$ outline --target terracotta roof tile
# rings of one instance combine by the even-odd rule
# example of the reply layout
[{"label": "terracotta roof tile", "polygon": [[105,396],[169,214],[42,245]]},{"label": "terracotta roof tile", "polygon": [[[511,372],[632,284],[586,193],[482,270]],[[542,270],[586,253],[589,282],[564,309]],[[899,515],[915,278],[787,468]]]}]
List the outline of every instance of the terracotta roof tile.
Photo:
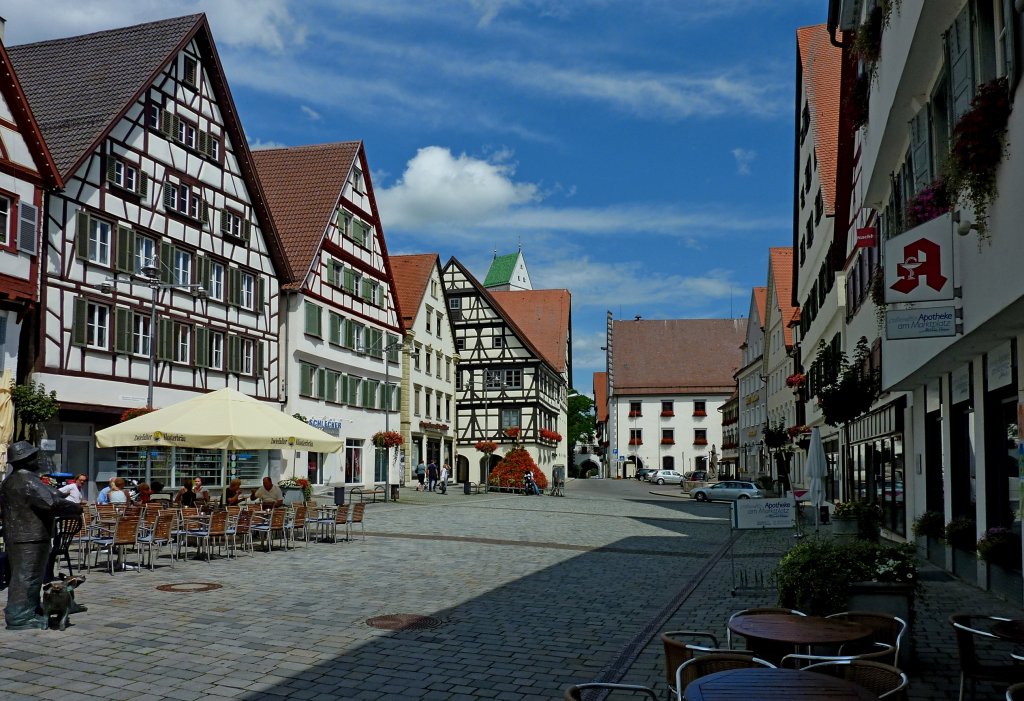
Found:
[{"label": "terracotta roof tile", "polygon": [[754,287],[753,292],[754,300],[758,311],[760,327],[763,331],[766,312],[767,296],[767,287]]},{"label": "terracotta roof tile", "polygon": [[792,247],[774,247],[769,249],[771,274],[775,287],[775,298],[778,308],[783,320],[784,341],[787,348],[792,347],[793,343],[792,329],[788,322],[792,319],[794,312],[799,313],[799,308],[791,304],[792,294],[793,258],[794,252]]},{"label": "terracotta roof tile", "polygon": [[615,394],[631,394],[730,393],[736,385],[732,375],[742,366],[741,344],[745,341],[747,319],[678,319],[674,320],[613,321]]},{"label": "terracotta roof tile", "polygon": [[390,256],[391,268],[400,309],[403,311],[402,323],[404,330],[409,331],[415,322],[415,317],[418,312],[427,289],[431,273],[439,263],[439,256],[436,252],[429,254],[405,255]]},{"label": "terracotta roof tile", "polygon": [[329,223],[336,208],[351,168],[362,146],[360,141],[343,142],[253,151],[253,159],[287,259],[296,277],[296,283],[287,287],[301,287],[319,250]]},{"label": "terracotta roof tile", "polygon": [[596,415],[597,422],[608,422],[608,416],[607,376],[607,372],[595,372],[593,375],[593,387]]},{"label": "terracotta roof tile", "polygon": [[492,297],[519,328],[525,334],[547,363],[560,373],[567,370],[566,356],[570,330],[571,298],[568,289],[545,290],[489,291]]},{"label": "terracotta roof tile", "polygon": [[840,85],[842,49],[832,45],[826,23],[797,29],[797,40],[804,82],[812,117],[812,125],[825,211],[829,216],[834,215],[836,203],[836,178],[840,108]]},{"label": "terracotta roof tile", "polygon": [[203,19],[203,14],[186,16],[84,35],[10,47],[8,51],[58,169],[65,178],[70,177],[76,165],[119,114],[128,107],[136,94],[144,88]]}]

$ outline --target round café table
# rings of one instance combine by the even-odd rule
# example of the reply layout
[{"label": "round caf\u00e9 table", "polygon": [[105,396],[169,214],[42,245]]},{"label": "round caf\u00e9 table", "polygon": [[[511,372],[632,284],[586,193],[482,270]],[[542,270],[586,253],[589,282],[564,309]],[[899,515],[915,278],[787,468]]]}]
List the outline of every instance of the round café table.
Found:
[{"label": "round caf\u00e9 table", "polygon": [[747,641],[747,647],[765,659],[777,664],[781,658],[795,649],[816,645],[837,647],[842,644],[864,640],[873,635],[873,629],[861,623],[815,616],[800,616],[788,614],[755,614],[738,616],[729,621],[728,626],[733,634],[742,635]]},{"label": "round caf\u00e9 table", "polygon": [[823,674],[798,670],[761,667],[720,672],[698,678],[686,686],[684,696],[687,701],[749,701],[754,698],[760,701],[877,701],[877,696],[866,689],[848,681]]}]

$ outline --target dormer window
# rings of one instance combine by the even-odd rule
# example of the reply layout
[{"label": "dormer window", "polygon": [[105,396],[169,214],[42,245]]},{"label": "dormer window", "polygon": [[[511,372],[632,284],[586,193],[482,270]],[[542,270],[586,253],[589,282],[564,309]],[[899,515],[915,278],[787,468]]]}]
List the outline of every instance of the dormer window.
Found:
[{"label": "dormer window", "polygon": [[137,165],[125,161],[112,155],[108,155],[106,178],[109,183],[123,190],[144,196],[148,193],[148,178],[142,173]]}]

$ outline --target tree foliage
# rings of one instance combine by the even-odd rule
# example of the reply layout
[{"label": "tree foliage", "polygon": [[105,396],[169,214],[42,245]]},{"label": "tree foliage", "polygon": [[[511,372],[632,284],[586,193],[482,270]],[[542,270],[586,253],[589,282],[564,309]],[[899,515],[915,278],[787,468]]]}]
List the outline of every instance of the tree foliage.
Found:
[{"label": "tree foliage", "polygon": [[820,344],[816,361],[824,370],[825,375],[817,396],[825,423],[834,427],[845,425],[869,411],[878,395],[879,377],[878,371],[870,366],[870,351],[866,337],[862,336],[857,342],[852,360],[844,352],[840,352],[836,358],[824,343]]},{"label": "tree foliage", "polygon": [[19,431],[15,434],[36,444],[38,436],[38,427],[52,418],[59,412],[60,407],[55,390],[47,393],[44,385],[33,380],[29,380],[26,384],[15,386],[11,391],[15,414],[19,425]]},{"label": "tree foliage", "polygon": [[571,390],[568,397],[568,429],[567,444],[571,453],[578,442],[593,443],[595,430],[594,401],[585,395],[579,393],[575,390]]}]

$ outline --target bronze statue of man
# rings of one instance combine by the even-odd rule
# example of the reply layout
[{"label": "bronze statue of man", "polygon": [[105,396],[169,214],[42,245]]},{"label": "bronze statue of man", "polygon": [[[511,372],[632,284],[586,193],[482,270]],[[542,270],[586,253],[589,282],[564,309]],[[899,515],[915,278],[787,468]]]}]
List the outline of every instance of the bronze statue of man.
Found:
[{"label": "bronze statue of man", "polygon": [[42,623],[40,607],[40,592],[52,543],[55,516],[80,516],[83,507],[65,499],[58,490],[42,482],[38,474],[38,449],[25,441],[18,441],[8,448],[8,474],[0,486],[0,511],[3,517],[5,545],[11,572],[7,604],[4,612],[6,627],[11,630],[38,629]]}]

